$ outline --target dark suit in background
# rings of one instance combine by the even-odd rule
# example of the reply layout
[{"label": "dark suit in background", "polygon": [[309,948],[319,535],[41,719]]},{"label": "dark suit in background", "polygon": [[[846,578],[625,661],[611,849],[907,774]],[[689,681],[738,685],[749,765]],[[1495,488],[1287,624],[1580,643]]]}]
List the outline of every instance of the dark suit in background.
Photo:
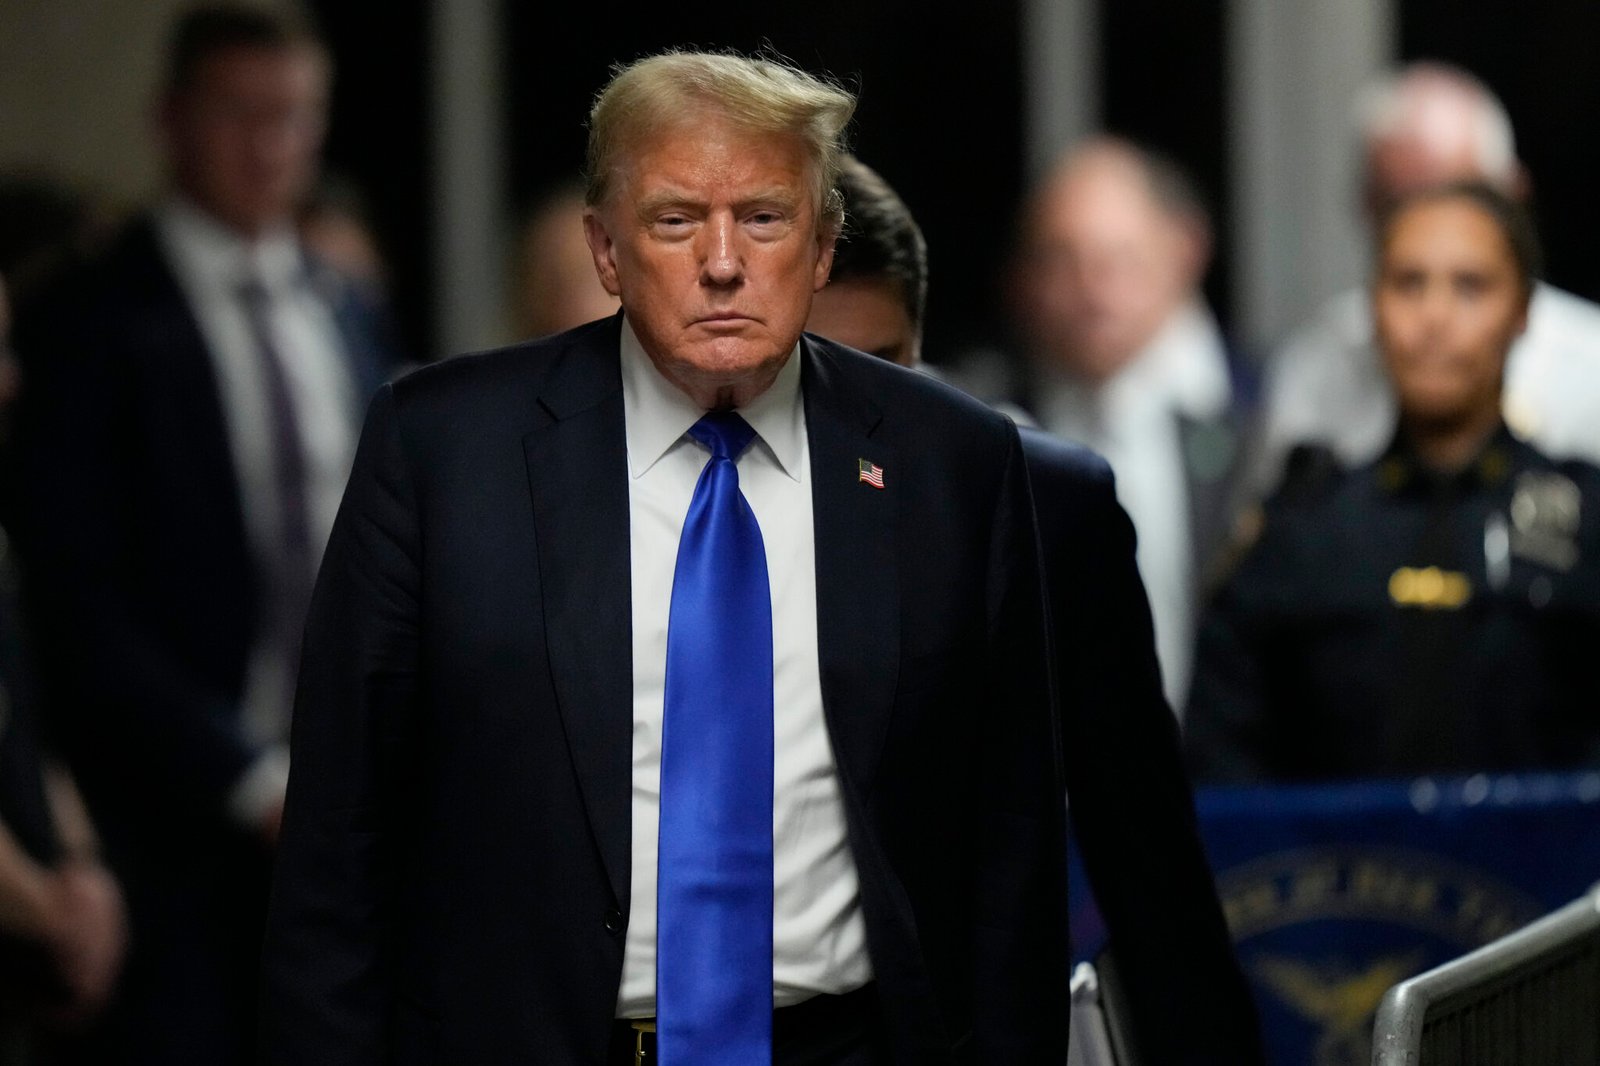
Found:
[{"label": "dark suit in background", "polygon": [[[245,1055],[270,855],[263,842],[228,818],[228,792],[262,751],[240,722],[242,687],[257,628],[262,585],[247,537],[246,513],[212,356],[149,220],[139,220],[96,262],[60,284],[17,329],[28,385],[23,406],[20,546],[26,563],[50,730],[75,772],[103,834],[110,859],[127,888],[133,940],[125,991],[108,1031],[107,1061],[236,1062]],[[376,386],[385,360],[375,321],[335,277],[308,264],[308,278],[327,301],[350,361],[349,377],[363,400]]]},{"label": "dark suit in background", "polygon": [[1025,427],[1020,433],[1037,513],[1050,617],[1056,642],[1066,776],[1073,829],[1096,900],[1111,932],[1110,952],[1121,983],[1142,1063],[1237,1065],[1262,1061],[1253,1003],[1236,960],[1198,831],[1176,723],[1162,693],[1148,606],[1134,560],[1134,530],[1116,500],[1114,478],[1107,464],[1089,449]]},{"label": "dark suit in background", "polygon": [[[265,959],[267,1060],[276,1064],[602,1062],[615,1009],[628,916],[631,701],[629,509],[617,317],[519,348],[426,369],[378,393],[313,602],[294,736],[294,765]],[[1029,495],[1015,431],[980,405],[933,381],[807,335],[800,353],[813,486],[822,698],[845,803],[871,962],[894,1063],[1061,1062],[1065,1055],[1066,981],[1064,838]],[[882,491],[857,477],[862,456],[883,466]]]}]

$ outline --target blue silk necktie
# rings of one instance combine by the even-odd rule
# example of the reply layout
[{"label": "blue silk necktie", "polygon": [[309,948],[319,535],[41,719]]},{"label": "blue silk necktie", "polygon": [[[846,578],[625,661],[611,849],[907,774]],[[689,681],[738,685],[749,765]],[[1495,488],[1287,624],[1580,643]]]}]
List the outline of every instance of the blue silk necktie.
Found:
[{"label": "blue silk necktie", "polygon": [[749,1066],[770,1063],[772,994],[773,661],[770,594],[763,539],[754,514],[739,488],[736,459],[754,438],[754,431],[737,413],[706,414],[688,432],[712,451],[690,501],[677,557],[669,618],[662,741],[657,914],[657,1049],[662,1066]]}]

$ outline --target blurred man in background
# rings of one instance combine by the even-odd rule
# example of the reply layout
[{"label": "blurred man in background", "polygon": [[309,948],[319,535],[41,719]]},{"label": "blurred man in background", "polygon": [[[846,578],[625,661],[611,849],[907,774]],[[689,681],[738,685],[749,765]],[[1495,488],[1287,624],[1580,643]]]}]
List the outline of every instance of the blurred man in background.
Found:
[{"label": "blurred man in background", "polygon": [[536,201],[521,232],[514,274],[514,326],[517,337],[532,338],[547,336],[617,312],[619,300],[604,290],[597,277],[583,231],[584,192],[581,184],[574,182],[553,188]]},{"label": "blurred man in background", "polygon": [[[1021,437],[1035,502],[1060,681],[1062,741],[1073,831],[1110,933],[1111,951],[1125,994],[1141,1061],[1170,1064],[1259,1062],[1251,1003],[1232,951],[1198,835],[1174,719],[1161,693],[1149,613],[1133,557],[1133,532],[1116,501],[1113,477],[1105,462],[1087,449],[1024,426]],[[806,329],[908,367],[918,368],[928,277],[926,242],[907,205],[879,175],[857,159],[847,158],[839,178],[846,219],[827,286],[816,295]]]},{"label": "blurred man in background", "polygon": [[80,780],[127,893],[133,936],[127,972],[96,1062],[237,1064],[248,1059],[269,861],[287,776],[286,735],[303,617],[319,557],[349,470],[360,412],[388,357],[375,340],[372,310],[340,276],[308,258],[294,232],[295,211],[315,178],[329,92],[330,57],[308,27],[254,7],[214,6],[186,12],[173,33],[159,106],[160,134],[172,185],[167,197],[127,228],[101,258],[62,280],[19,325],[17,345],[25,373],[19,543],[29,571],[50,724]]},{"label": "blurred man in background", "polygon": [[[1366,216],[1369,223],[1399,199],[1424,188],[1460,180],[1479,180],[1515,199],[1525,199],[1530,181],[1517,157],[1510,117],[1488,87],[1462,69],[1421,61],[1373,85],[1358,103]],[[1252,482],[1265,489],[1276,483],[1293,446],[1306,441],[1329,446],[1342,462],[1357,464],[1375,459],[1396,430],[1397,400],[1378,353],[1367,291],[1356,287],[1330,300],[1315,319],[1293,335],[1267,365],[1264,384],[1262,448],[1252,467]],[[1506,422],[1512,431],[1549,454],[1600,461],[1600,307],[1541,281],[1534,286],[1526,330],[1511,348],[1502,397]]]},{"label": "blurred man in background", "polygon": [[921,368],[920,355],[928,273],[928,254],[925,238],[906,204],[879,174],[851,155],[842,162],[838,185],[845,204],[845,227],[838,242],[827,286],[815,296],[806,329],[908,368]]},{"label": "blurred man in background", "polygon": [[1014,398],[1043,429],[1090,446],[1108,460],[1117,477],[1118,495],[1138,531],[1138,561],[1152,609],[1167,700],[1181,712],[1189,681],[1195,611],[1206,569],[1229,529],[1246,428],[1242,396],[1224,338],[1199,289],[1210,255],[1210,222],[1192,186],[1174,166],[1124,141],[1099,137],[1070,150],[1035,190],[1023,216],[1013,288],[1014,310],[1028,358],[1028,373]]}]

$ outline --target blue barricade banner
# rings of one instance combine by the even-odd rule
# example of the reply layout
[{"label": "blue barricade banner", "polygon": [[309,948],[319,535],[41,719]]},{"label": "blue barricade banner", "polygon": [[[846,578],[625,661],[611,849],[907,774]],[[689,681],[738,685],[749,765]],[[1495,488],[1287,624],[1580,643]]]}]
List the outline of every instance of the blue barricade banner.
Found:
[{"label": "blue barricade banner", "polygon": [[[1364,1066],[1369,1062],[1372,1017],[1384,992],[1395,983],[1501,936],[1585,893],[1600,877],[1600,773],[1367,782],[1319,786],[1202,788],[1195,795],[1201,829],[1242,966],[1254,988],[1272,1066]],[[1074,876],[1073,923],[1077,956],[1090,959],[1105,943],[1105,931],[1082,876]]]}]

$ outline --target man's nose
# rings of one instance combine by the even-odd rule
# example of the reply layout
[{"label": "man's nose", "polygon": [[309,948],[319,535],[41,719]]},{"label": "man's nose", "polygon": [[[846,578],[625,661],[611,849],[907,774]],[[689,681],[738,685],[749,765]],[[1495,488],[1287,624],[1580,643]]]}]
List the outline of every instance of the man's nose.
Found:
[{"label": "man's nose", "polygon": [[1428,332],[1437,332],[1447,328],[1458,309],[1455,295],[1447,284],[1431,284],[1425,288],[1420,304],[1421,318]]},{"label": "man's nose", "polygon": [[736,221],[730,216],[715,213],[708,221],[702,232],[704,244],[702,251],[702,278],[707,285],[726,286],[741,280],[743,268],[741,245]]}]

